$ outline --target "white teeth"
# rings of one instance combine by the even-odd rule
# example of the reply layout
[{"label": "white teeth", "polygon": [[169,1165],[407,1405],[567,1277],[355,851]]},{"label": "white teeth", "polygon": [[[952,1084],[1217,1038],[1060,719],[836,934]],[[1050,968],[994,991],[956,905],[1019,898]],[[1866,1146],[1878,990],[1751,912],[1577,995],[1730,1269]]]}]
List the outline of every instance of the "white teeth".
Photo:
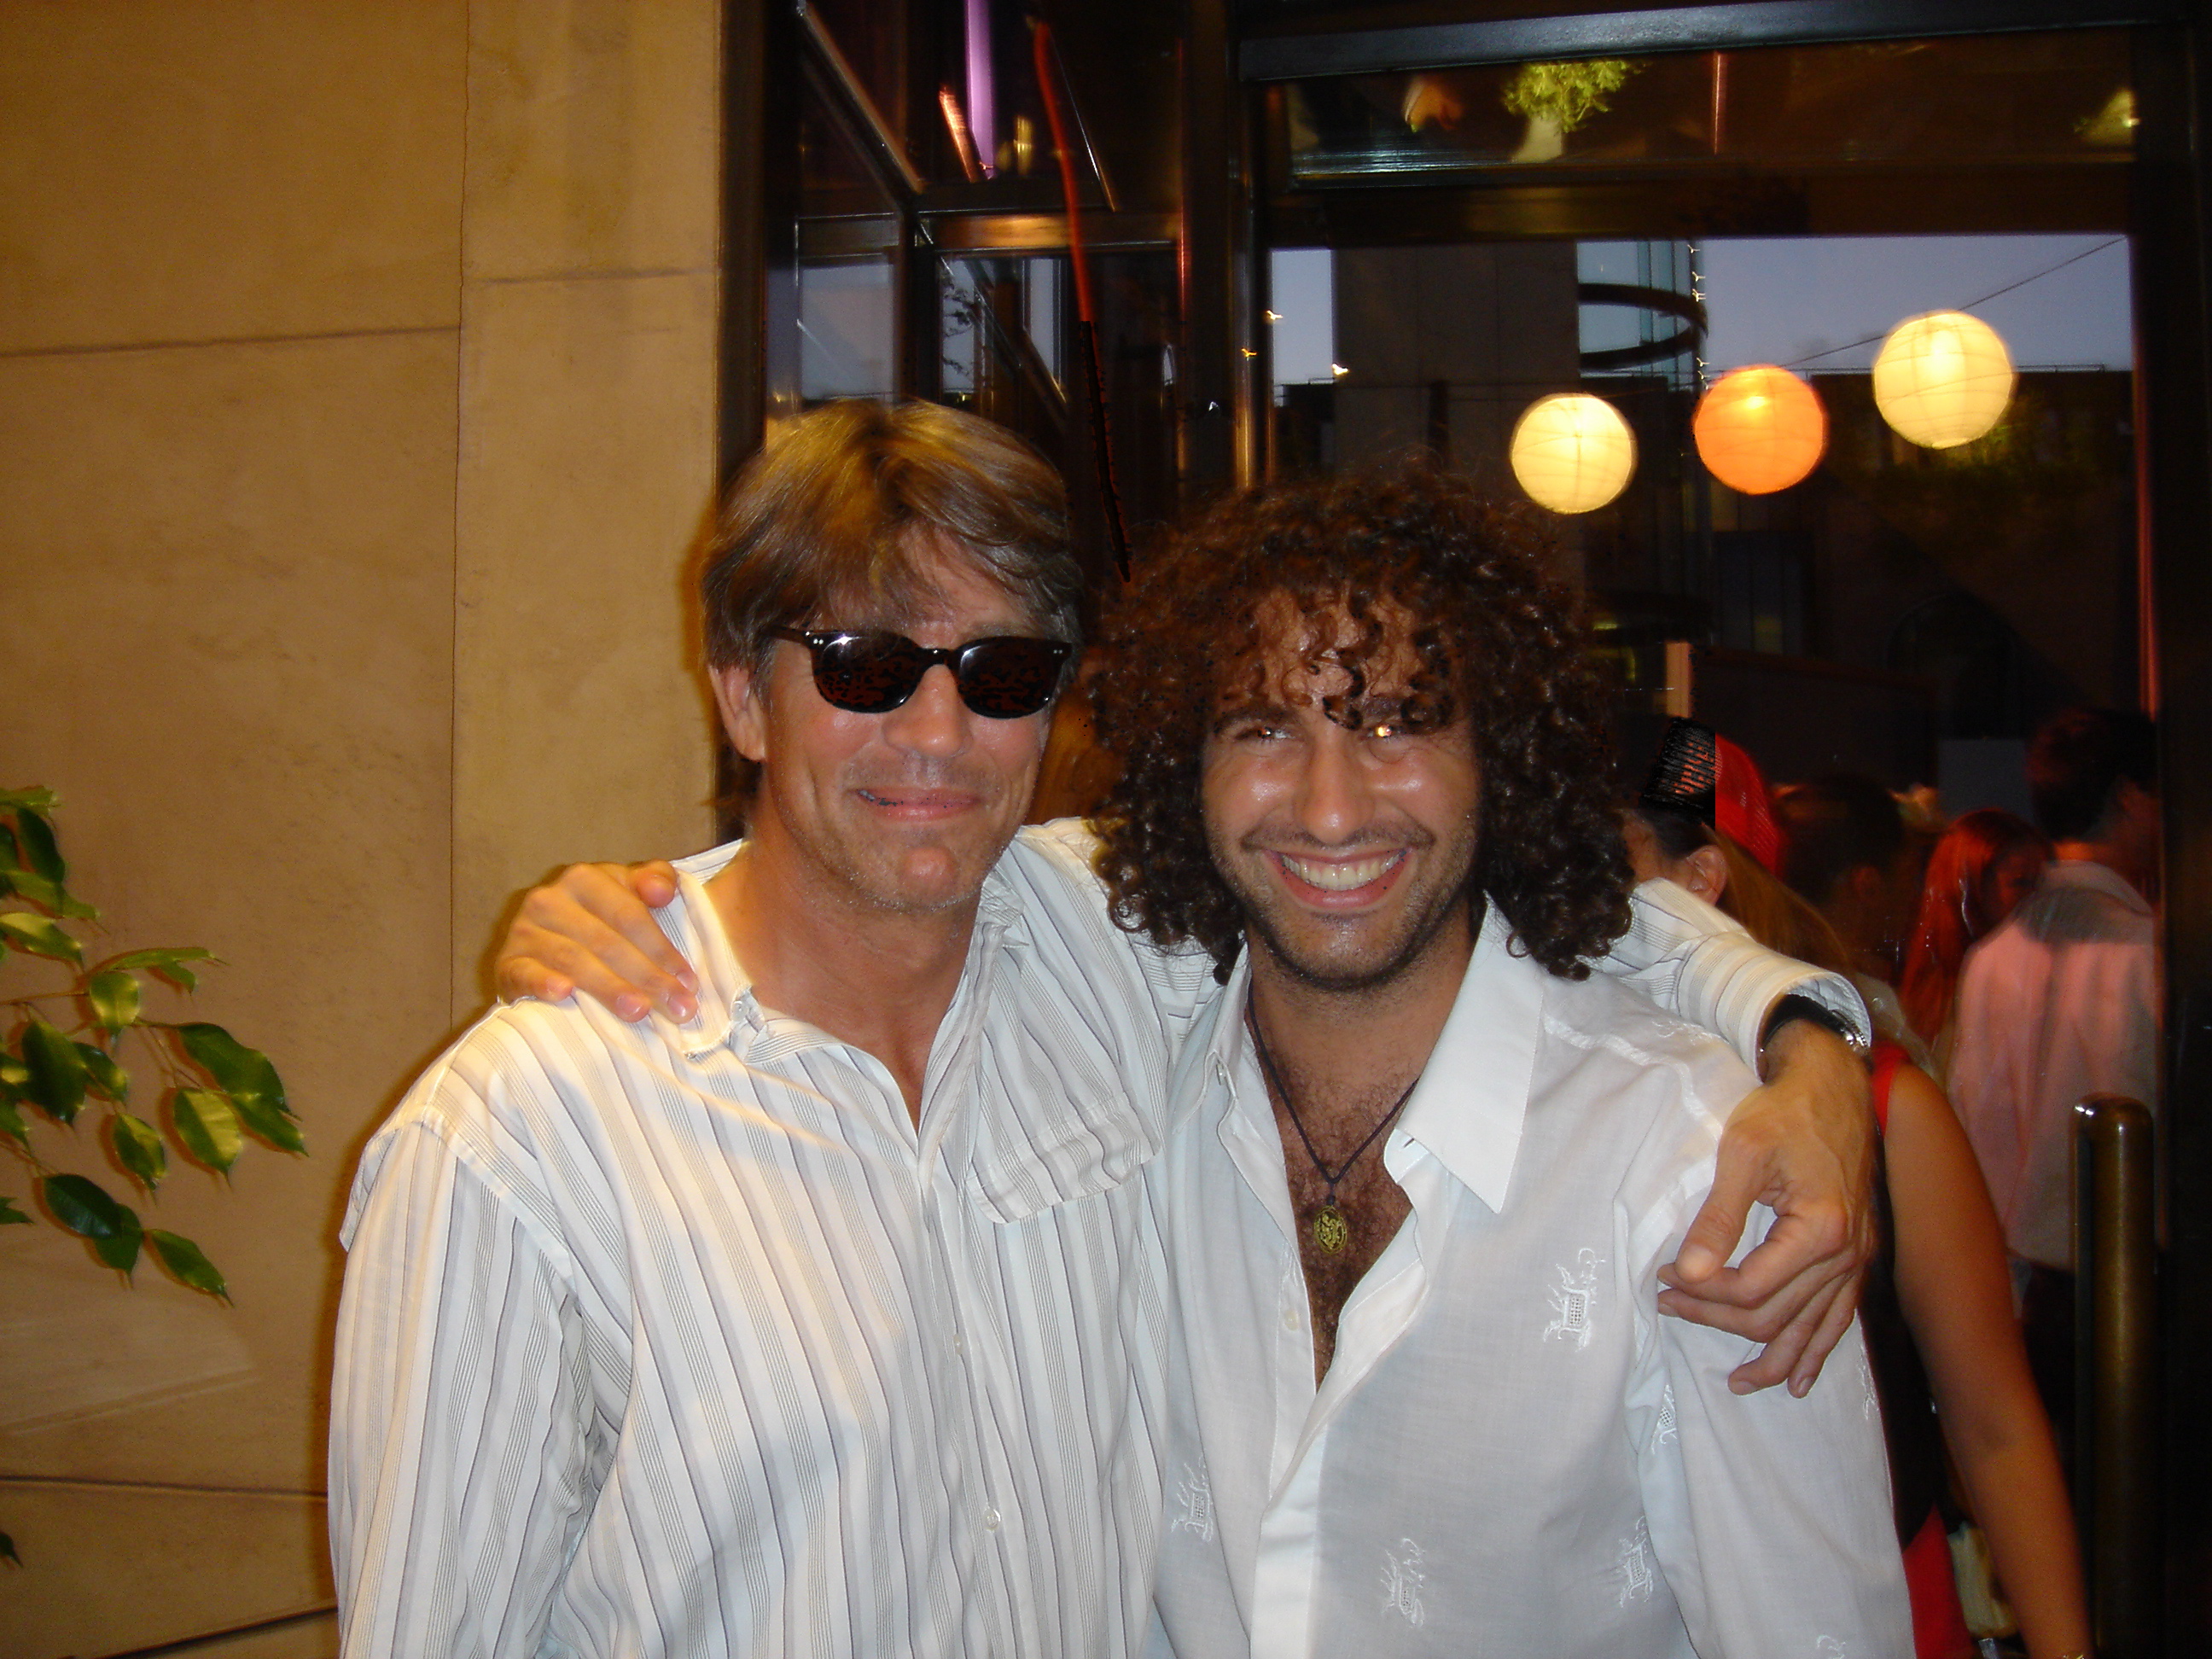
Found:
[{"label": "white teeth", "polygon": [[1378,857],[1350,862],[1311,862],[1280,854],[1283,866],[1299,879],[1323,890],[1350,890],[1367,884],[1380,878],[1404,855],[1400,851]]}]

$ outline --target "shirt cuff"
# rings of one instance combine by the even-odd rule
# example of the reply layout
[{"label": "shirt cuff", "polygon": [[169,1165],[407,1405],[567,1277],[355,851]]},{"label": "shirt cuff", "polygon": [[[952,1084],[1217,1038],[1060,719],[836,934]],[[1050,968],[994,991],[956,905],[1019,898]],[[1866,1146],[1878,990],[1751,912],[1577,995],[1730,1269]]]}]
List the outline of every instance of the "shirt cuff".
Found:
[{"label": "shirt cuff", "polygon": [[1639,884],[1633,893],[1632,927],[1613,947],[1608,964],[1686,1022],[1704,1026],[1729,1042],[1755,1072],[1766,1018],[1778,1000],[1790,994],[1808,997],[1845,1020],[1864,1042],[1871,1040],[1872,1026],[1863,1003],[1848,979],[1779,954],[1758,943],[1736,921],[1672,882],[1656,878]]}]

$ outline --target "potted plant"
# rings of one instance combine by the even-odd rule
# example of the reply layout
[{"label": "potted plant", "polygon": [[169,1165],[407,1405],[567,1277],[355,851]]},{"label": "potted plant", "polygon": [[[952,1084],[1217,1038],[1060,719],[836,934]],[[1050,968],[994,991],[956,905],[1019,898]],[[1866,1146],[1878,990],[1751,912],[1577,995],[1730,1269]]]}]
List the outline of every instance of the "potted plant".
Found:
[{"label": "potted plant", "polygon": [[[171,1152],[219,1176],[231,1169],[250,1137],[285,1152],[304,1153],[304,1139],[274,1065],[216,1024],[152,1018],[143,1000],[148,979],[187,994],[196,988],[198,966],[217,960],[204,946],[141,948],[90,958],[80,934],[94,928],[99,913],[72,893],[51,819],[56,797],[42,787],[0,792],[0,968],[7,1030],[0,1052],[0,1145],[14,1156],[27,1182],[21,1196],[0,1189],[0,1225],[47,1222],[82,1239],[93,1258],[128,1281],[145,1259],[185,1288],[228,1302],[225,1277],[192,1240],[147,1224],[115,1189],[149,1202],[169,1170]],[[54,1165],[46,1153],[71,1145],[94,1147],[110,1170],[106,1180]],[[12,1540],[0,1532],[0,1557],[19,1560]],[[16,988],[26,967],[38,988]]]}]

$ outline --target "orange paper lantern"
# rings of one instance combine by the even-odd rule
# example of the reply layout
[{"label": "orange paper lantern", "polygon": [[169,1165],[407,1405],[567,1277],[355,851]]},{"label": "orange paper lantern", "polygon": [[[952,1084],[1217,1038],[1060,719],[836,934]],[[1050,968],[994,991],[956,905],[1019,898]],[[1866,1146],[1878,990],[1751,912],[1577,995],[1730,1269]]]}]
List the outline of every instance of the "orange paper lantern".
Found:
[{"label": "orange paper lantern", "polygon": [[1784,368],[1771,365],[1753,365],[1732,371],[1713,384],[1700,401],[1693,418],[1693,441],[1705,465],[1718,480],[1742,495],[1764,495],[1789,488],[1808,476],[1824,453],[1827,428],[1826,412],[1816,392],[1806,381]]}]

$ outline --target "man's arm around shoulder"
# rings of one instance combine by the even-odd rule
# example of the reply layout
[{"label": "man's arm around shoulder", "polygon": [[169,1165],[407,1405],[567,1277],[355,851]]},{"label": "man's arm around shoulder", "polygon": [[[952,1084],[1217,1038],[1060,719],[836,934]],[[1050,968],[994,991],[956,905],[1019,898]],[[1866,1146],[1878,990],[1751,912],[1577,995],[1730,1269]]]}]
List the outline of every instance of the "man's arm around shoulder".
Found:
[{"label": "man's arm around shoulder", "polygon": [[[1652,880],[1635,890],[1632,926],[1601,965],[1681,1018],[1719,1035],[1766,1079],[1731,1115],[1711,1193],[1690,1229],[1679,1260],[1663,1272],[1662,1311],[1766,1343],[1737,1369],[1734,1385],[1743,1393],[1787,1380],[1793,1393],[1804,1394],[1852,1317],[1859,1270],[1872,1251],[1873,1132],[1864,1070],[1843,1039],[1802,1018],[1769,1030],[1776,1009],[1801,998],[1864,1041],[1866,1012],[1847,981],[1766,950],[1730,918],[1669,881]],[[1780,1218],[1755,1251],[1728,1267],[1754,1201],[1772,1207]]]},{"label": "man's arm around shoulder", "polygon": [[[1888,1497],[1887,1453],[1858,1327],[1848,1323],[1828,1364],[1800,1400],[1776,1389],[1741,1396],[1733,1380],[1749,1348],[1742,1336],[1685,1320],[1661,1319],[1646,1322],[1626,1405],[1653,1546],[1699,1654],[1753,1659],[1784,1653],[1843,1653],[1901,1659],[1911,1650],[1907,1603]],[[1628,1237],[1646,1236],[1696,1209],[1711,1167],[1695,1149],[1711,1139],[1692,1134],[1623,1192]],[[1734,1064],[1697,1074],[1705,1133],[1750,1080]],[[1662,1230],[1632,1268],[1640,1296],[1647,1296],[1670,1243]],[[1776,1218],[1757,1206],[1740,1258]]]}]

